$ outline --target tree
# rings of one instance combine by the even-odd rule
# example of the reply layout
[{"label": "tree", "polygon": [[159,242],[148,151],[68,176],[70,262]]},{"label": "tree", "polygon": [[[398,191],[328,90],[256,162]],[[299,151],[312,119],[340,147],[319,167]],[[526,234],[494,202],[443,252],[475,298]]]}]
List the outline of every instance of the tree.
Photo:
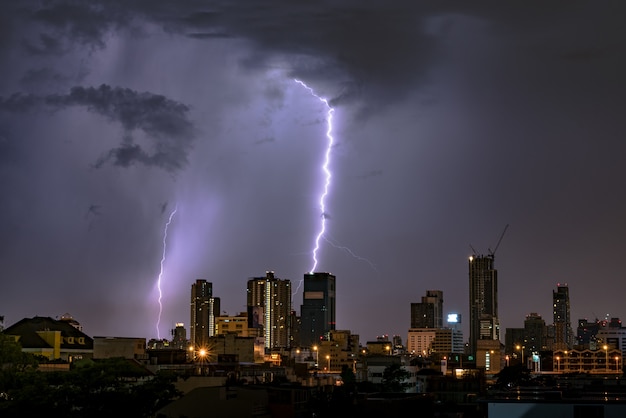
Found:
[{"label": "tree", "polygon": [[[77,418],[88,417],[93,418],[117,416],[151,417],[158,409],[181,395],[174,387],[175,375],[162,373],[153,376],[139,364],[121,358],[94,361],[88,360],[65,372],[41,372],[33,368],[7,373],[0,387],[0,394],[5,393],[5,397],[0,398],[0,416],[4,417],[44,416],[49,417]],[[7,370],[0,370],[3,374]]]},{"label": "tree", "polygon": [[0,368],[5,369],[17,369],[22,370],[29,367],[36,366],[38,362],[35,356],[29,353],[24,353],[21,346],[14,336],[7,335],[0,332]]},{"label": "tree", "polygon": [[530,370],[522,364],[516,364],[516,365],[505,367],[496,375],[497,380],[496,383],[499,387],[503,388],[507,388],[527,385],[532,379],[530,374]]},{"label": "tree", "polygon": [[346,387],[351,389],[356,383],[356,377],[352,369],[350,368],[346,365],[342,365],[342,369],[340,375],[343,383]]},{"label": "tree", "polygon": [[399,364],[397,362],[386,367],[383,372],[383,380],[382,378],[383,391],[390,392],[404,392],[406,387],[408,387],[408,383],[404,382],[410,377],[410,373]]}]

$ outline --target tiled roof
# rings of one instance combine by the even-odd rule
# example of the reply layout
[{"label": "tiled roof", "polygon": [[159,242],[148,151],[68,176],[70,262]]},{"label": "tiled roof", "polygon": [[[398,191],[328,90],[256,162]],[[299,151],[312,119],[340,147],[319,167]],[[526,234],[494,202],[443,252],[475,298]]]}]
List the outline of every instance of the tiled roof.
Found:
[{"label": "tiled roof", "polygon": [[93,350],[93,339],[77,329],[66,321],[62,321],[56,320],[50,317],[41,317],[37,316],[33,318],[25,318],[10,326],[3,331],[8,335],[16,335],[20,337],[19,341],[23,348],[42,348],[51,347],[37,333],[37,331],[60,331],[62,339],[61,346],[62,350],[72,349],[85,350]]}]

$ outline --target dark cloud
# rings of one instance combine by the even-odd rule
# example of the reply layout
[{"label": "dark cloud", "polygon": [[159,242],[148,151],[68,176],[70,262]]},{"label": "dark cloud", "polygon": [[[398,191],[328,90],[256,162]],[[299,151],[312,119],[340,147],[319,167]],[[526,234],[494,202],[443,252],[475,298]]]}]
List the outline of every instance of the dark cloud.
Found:
[{"label": "dark cloud", "polygon": [[[11,112],[25,112],[43,104],[56,109],[72,106],[82,106],[93,112],[106,117],[111,121],[120,123],[125,131],[124,144],[111,150],[96,162],[95,167],[99,167],[110,161],[119,166],[127,167],[135,163],[151,166],[157,166],[169,171],[177,171],[187,163],[187,156],[194,138],[194,127],[188,116],[189,108],[185,105],[162,96],[146,92],[137,92],[130,89],[102,85],[98,87],[73,87],[68,95],[56,94],[40,97],[30,94],[14,94],[5,99],[0,96],[0,110]],[[142,131],[152,140],[152,150],[146,150],[134,143],[132,133],[137,130]]]},{"label": "dark cloud", "polygon": [[25,112],[29,111],[43,102],[41,98],[31,94],[14,93],[7,98],[0,97],[0,110],[7,112]]},{"label": "dark cloud", "polygon": [[[320,267],[338,276],[338,326],[358,332],[364,340],[379,332],[404,334],[408,326],[407,307],[431,287],[446,292],[446,311],[467,309],[465,256],[471,254],[467,242],[483,252],[493,247],[505,224],[512,224],[497,255],[502,328],[519,325],[529,310],[551,315],[551,285],[558,280],[569,280],[581,316],[601,305],[619,311],[624,232],[624,109],[624,2],[439,2],[347,0],[328,1],[72,0],[0,2],[0,196],[0,261],[9,283],[0,296],[10,315],[57,314],[70,310],[94,329],[153,337],[152,288],[162,254],[164,213],[179,207],[168,243],[168,291],[168,320],[187,321],[189,282],[199,277],[211,280],[226,309],[235,313],[245,301],[245,279],[270,267],[296,283],[310,265],[311,243],[320,221],[327,218],[329,235],[321,242]],[[332,159],[332,182],[324,210],[319,210],[320,159],[323,152],[326,108],[291,79],[300,78],[336,107]],[[14,295],[30,291],[24,284],[40,292],[16,307]],[[355,286],[362,290],[358,305],[346,297]],[[85,211],[93,201],[102,206],[102,217]],[[385,305],[384,315],[367,308]],[[375,266],[356,255],[375,258]],[[195,142],[201,133],[211,139]],[[606,297],[607,287],[619,290]]]},{"label": "dark cloud", "polygon": [[53,1],[44,3],[41,7],[34,10],[31,17],[36,21],[41,22],[52,29],[55,36],[45,34],[41,34],[42,40],[42,46],[46,47],[50,44],[56,47],[59,34],[75,42],[100,47],[104,47],[104,37],[112,29],[129,23],[129,16],[123,10],[118,8],[112,3],[83,2],[70,0],[68,1]]}]

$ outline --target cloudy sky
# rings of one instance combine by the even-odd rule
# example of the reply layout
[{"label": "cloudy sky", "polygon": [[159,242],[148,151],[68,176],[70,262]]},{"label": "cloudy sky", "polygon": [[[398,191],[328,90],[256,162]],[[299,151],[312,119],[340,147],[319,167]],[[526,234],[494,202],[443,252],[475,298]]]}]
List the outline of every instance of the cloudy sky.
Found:
[{"label": "cloudy sky", "polygon": [[[429,288],[444,291],[444,311],[462,313],[468,335],[468,255],[493,251],[505,226],[509,225],[496,253],[501,327],[521,327],[526,314],[536,311],[551,323],[552,292],[559,282],[569,284],[573,319],[626,315],[623,299],[626,292],[626,143],[626,48],[625,5],[622,1],[590,2],[500,2],[330,1],[104,1],[0,1],[0,312],[8,326],[25,317],[74,315],[88,335],[164,337],[177,321],[188,325],[191,282],[200,278],[210,280],[224,310],[232,315],[244,310],[246,280],[270,270],[297,285],[311,267],[314,239],[325,219],[326,233],[320,244],[317,269],[337,275],[337,327],[360,334],[362,342],[383,334],[406,336],[410,321],[410,302],[418,302]],[[328,107],[293,79],[302,80],[334,108],[329,167],[332,176],[323,217],[318,201],[323,190]],[[175,209],[169,225],[161,281],[163,310],[158,333],[158,282],[163,252],[164,227]],[[299,312],[303,294],[294,294],[293,305]]]}]

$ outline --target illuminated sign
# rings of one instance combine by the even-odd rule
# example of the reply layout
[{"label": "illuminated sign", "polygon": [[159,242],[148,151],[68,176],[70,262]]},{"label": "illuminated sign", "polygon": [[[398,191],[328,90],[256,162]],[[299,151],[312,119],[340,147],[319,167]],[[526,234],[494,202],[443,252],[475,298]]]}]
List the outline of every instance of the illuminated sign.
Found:
[{"label": "illuminated sign", "polygon": [[460,314],[455,313],[451,313],[447,315],[447,322],[450,323],[459,323],[461,322],[461,318]]}]

